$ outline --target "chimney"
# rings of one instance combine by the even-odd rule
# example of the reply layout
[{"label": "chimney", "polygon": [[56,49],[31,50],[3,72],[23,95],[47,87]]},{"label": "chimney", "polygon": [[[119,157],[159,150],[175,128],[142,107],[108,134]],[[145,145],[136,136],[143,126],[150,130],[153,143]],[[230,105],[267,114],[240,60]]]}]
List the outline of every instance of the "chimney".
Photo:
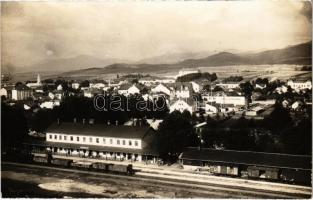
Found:
[{"label": "chimney", "polygon": [[116,126],[118,126],[118,120],[116,120]]},{"label": "chimney", "polygon": [[75,124],[77,121],[77,119],[75,118],[73,120]]},{"label": "chimney", "polygon": [[83,124],[85,124],[85,118],[83,118]]},{"label": "chimney", "polygon": [[107,123],[107,125],[110,125],[110,120],[108,120]]}]

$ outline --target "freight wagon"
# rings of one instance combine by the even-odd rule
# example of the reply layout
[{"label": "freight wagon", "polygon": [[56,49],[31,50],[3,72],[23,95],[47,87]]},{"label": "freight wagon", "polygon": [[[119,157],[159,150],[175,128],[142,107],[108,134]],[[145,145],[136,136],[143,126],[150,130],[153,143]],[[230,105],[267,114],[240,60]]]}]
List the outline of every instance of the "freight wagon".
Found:
[{"label": "freight wagon", "polygon": [[66,159],[56,158],[51,160],[51,164],[60,166],[69,167],[70,167],[73,162],[73,160]]},{"label": "freight wagon", "polygon": [[127,165],[119,165],[113,164],[115,165],[110,165],[108,166],[108,170],[111,172],[120,173],[133,174],[133,169],[131,164]]},{"label": "freight wagon", "polygon": [[34,156],[33,159],[34,162],[48,164],[48,160],[47,157],[43,156]]},{"label": "freight wagon", "polygon": [[79,162],[75,162],[71,163],[71,166],[74,168],[80,169],[84,169],[88,170],[92,168],[92,164],[93,163],[89,162],[77,161]]},{"label": "freight wagon", "polygon": [[189,169],[205,169],[215,175],[221,175],[232,176],[255,179],[263,179],[273,181],[282,181],[292,183],[297,183],[309,185],[311,184],[311,172],[312,165],[311,160],[311,156],[305,155],[296,155],[273,153],[256,152],[246,151],[222,150],[203,148],[195,148],[189,147],[179,157],[180,161],[184,168]]},{"label": "freight wagon", "polygon": [[121,165],[106,163],[93,163],[91,168],[97,171],[101,171],[117,173],[129,174],[129,175],[133,174],[133,170],[132,165]]},{"label": "freight wagon", "polygon": [[217,175],[225,175],[234,176],[238,176],[238,167],[229,166],[225,166],[221,165],[222,166],[210,166],[210,170],[209,171],[214,174]]}]

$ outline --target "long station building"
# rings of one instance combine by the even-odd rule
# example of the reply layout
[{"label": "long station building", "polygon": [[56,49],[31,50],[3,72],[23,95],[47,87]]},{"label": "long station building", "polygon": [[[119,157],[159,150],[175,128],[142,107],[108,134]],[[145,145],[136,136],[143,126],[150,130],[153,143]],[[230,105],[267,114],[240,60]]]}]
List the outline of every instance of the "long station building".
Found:
[{"label": "long station building", "polygon": [[60,123],[53,123],[46,131],[46,137],[44,141],[34,141],[34,140],[24,143],[34,153],[44,153],[51,150],[52,154],[69,156],[90,157],[109,160],[113,160],[144,161],[153,163],[156,162],[158,155],[155,142],[156,134],[152,128],[144,126],[133,126],[97,124],[69,123],[65,122]]}]

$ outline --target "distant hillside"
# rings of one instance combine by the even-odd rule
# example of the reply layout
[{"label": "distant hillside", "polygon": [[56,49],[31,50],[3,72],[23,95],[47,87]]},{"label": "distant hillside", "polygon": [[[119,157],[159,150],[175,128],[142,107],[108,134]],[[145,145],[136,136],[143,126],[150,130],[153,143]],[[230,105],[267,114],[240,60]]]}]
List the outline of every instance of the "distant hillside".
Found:
[{"label": "distant hillside", "polygon": [[199,59],[189,59],[179,63],[179,65],[188,66],[202,67],[213,66],[219,66],[236,65],[245,64],[249,63],[249,59],[242,56],[227,52],[222,52],[220,53],[209,56],[205,58]]},{"label": "distant hillside", "polygon": [[[59,68],[69,69],[67,72],[59,73],[58,76],[66,77],[83,76],[96,76],[100,75],[121,73],[125,74],[132,73],[141,73],[166,72],[172,72],[183,68],[202,67],[220,66],[239,65],[277,64],[291,64],[310,65],[312,60],[312,49],[311,42],[301,44],[287,47],[282,49],[270,50],[257,53],[245,53],[239,54],[224,52],[219,53],[198,59],[189,59],[173,64],[137,64],[117,63],[104,66],[105,62],[97,59],[91,62],[90,57],[81,57],[75,61],[76,65],[72,66],[72,68],[65,68],[64,60],[60,61],[56,61],[56,63],[50,63],[46,67],[43,63],[41,66],[45,66],[45,68],[51,67],[54,71],[59,69],[51,66],[59,66]],[[86,65],[85,69],[79,69]],[[93,62],[95,63],[93,65],[89,64]],[[68,61],[68,65],[72,62]]]},{"label": "distant hillside", "polygon": [[80,55],[78,56],[69,58],[55,59],[48,59],[33,65],[23,68],[23,71],[43,71],[48,72],[52,71],[57,72],[61,72],[75,70],[87,68],[102,67],[118,62],[121,62],[121,60],[108,58],[106,59],[100,59],[92,56],[86,55]]},{"label": "distant hillside", "polygon": [[248,59],[250,59],[252,64],[311,64],[312,60],[312,41],[309,42],[297,45],[291,46],[281,49],[264,51],[259,53],[247,55]]},{"label": "distant hillside", "polygon": [[192,52],[178,53],[166,54],[158,56],[147,58],[141,60],[135,63],[139,63],[156,64],[172,64],[184,61],[186,59],[197,59],[202,58],[206,56],[211,55],[214,53],[212,52],[204,51],[206,52]]},{"label": "distant hillside", "polygon": [[259,53],[247,54],[236,54],[225,52],[223,52],[209,56],[205,58],[199,59],[189,59],[177,64],[187,67],[193,67],[191,66],[200,67],[221,66],[232,65],[236,65],[259,64],[305,64],[303,65],[311,64],[312,60],[312,41],[305,43],[301,44],[287,47],[282,49],[271,50],[265,51]]}]

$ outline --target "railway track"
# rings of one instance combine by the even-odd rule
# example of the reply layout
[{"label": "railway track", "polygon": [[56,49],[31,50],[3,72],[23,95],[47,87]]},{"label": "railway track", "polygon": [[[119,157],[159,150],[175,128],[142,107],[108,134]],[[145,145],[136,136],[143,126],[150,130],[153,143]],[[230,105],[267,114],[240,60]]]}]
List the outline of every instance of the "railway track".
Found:
[{"label": "railway track", "polygon": [[68,169],[56,167],[27,164],[16,163],[8,162],[2,162],[3,166],[7,165],[21,168],[21,170],[31,170],[35,169],[40,171],[43,170],[55,170],[61,172],[73,172],[86,175],[91,175],[88,179],[99,180],[103,179],[113,181],[120,180],[130,182],[130,184],[145,185],[151,184],[168,189],[170,188],[174,191],[180,190],[187,191],[193,194],[198,194],[201,196],[211,196],[223,198],[227,197],[238,198],[250,198],[254,197],[265,198],[309,198],[311,195],[311,191],[306,190],[304,191],[299,191],[299,193],[294,193],[279,191],[273,191],[256,189],[239,186],[224,185],[218,184],[208,183],[186,180],[179,178],[163,176],[156,176],[152,174],[139,172],[136,176],[129,176],[114,174],[109,174],[98,172],[88,171],[84,171],[73,169]]}]

